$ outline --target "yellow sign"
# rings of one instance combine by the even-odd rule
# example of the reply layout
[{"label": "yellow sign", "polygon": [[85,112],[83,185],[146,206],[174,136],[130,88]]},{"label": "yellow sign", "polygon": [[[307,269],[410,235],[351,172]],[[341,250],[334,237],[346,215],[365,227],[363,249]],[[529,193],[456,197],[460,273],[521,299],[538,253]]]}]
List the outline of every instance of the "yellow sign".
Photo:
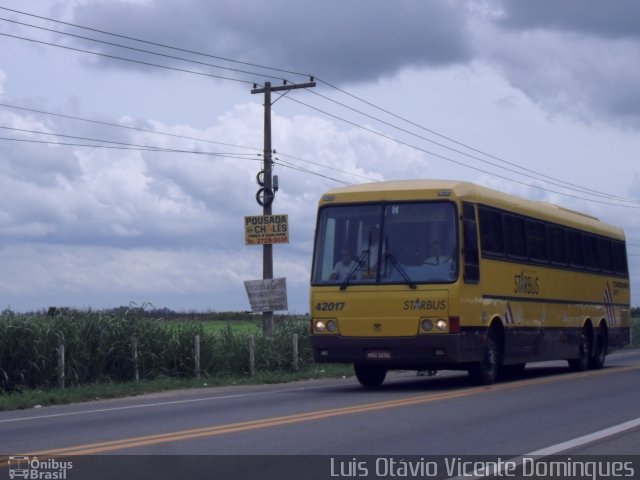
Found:
[{"label": "yellow sign", "polygon": [[289,243],[289,238],[288,215],[282,215],[245,216],[245,245],[252,245],[271,244],[280,243]]}]

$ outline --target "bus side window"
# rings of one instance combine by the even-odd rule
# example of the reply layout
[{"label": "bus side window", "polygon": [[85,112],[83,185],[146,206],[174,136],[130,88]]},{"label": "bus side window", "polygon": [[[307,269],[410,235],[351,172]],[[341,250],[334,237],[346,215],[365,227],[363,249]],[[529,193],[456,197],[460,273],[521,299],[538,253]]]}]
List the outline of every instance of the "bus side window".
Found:
[{"label": "bus side window", "polygon": [[472,204],[463,203],[463,224],[464,246],[464,281],[467,283],[478,283],[480,276],[479,265],[478,238],[475,208]]},{"label": "bus side window", "polygon": [[482,256],[495,257],[504,257],[505,253],[505,249],[503,225],[503,215],[501,211],[481,206],[479,208],[479,217],[481,240]]},{"label": "bus side window", "polygon": [[626,276],[628,273],[626,252],[626,248],[625,243],[621,242],[614,241],[612,244],[612,257],[614,268],[616,274]]}]

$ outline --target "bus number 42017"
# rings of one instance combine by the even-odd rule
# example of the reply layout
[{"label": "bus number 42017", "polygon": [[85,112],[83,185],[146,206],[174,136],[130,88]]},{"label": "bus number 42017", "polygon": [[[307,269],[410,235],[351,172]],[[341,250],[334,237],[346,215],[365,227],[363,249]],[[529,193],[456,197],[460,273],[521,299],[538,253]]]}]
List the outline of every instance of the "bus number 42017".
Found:
[{"label": "bus number 42017", "polygon": [[320,302],[316,304],[315,310],[318,311],[341,311],[343,310],[345,306],[345,302]]}]

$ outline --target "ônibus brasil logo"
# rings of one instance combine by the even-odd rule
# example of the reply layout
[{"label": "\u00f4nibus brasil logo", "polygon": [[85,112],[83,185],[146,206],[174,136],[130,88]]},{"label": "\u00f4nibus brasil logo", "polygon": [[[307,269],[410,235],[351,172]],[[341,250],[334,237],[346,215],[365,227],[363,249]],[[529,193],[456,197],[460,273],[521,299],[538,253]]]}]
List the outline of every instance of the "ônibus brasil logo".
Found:
[{"label": "\u00f4nibus brasil logo", "polygon": [[40,460],[36,457],[18,456],[10,456],[8,462],[10,480],[17,479],[50,480],[67,480],[67,471],[72,469],[73,465],[71,461],[64,461],[53,459]]}]

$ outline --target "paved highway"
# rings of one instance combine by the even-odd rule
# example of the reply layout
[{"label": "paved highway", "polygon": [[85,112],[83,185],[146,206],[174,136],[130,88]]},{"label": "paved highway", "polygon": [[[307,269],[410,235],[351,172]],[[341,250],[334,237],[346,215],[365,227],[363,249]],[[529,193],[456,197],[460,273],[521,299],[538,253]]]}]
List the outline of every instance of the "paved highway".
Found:
[{"label": "paved highway", "polygon": [[434,377],[416,377],[414,372],[391,373],[381,390],[362,389],[354,378],[309,381],[280,385],[234,387],[183,391],[65,406],[0,413],[0,454],[45,458],[52,456],[99,455],[153,455],[155,464],[161,464],[160,455],[346,455],[356,460],[361,456],[432,456],[491,455],[509,458],[533,453],[583,455],[640,454],[640,351],[630,351],[610,355],[603,370],[572,373],[562,361],[529,365],[521,378],[485,387],[471,386],[465,373],[443,372]]}]

